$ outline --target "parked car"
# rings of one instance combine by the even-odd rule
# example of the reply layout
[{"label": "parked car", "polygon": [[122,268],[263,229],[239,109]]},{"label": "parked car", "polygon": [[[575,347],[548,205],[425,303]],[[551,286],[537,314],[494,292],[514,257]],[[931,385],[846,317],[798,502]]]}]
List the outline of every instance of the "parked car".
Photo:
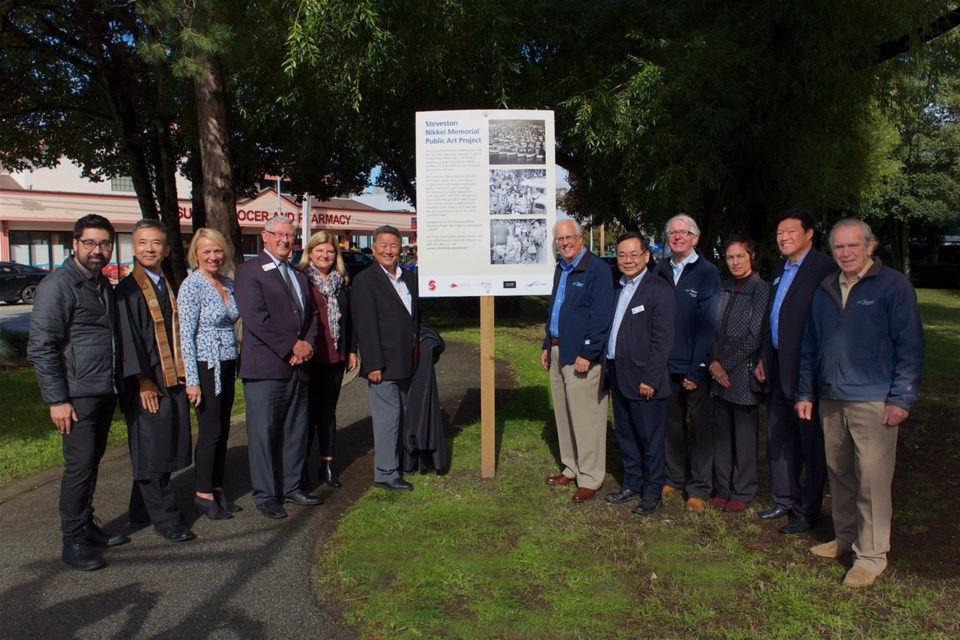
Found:
[{"label": "parked car", "polygon": [[38,283],[50,273],[48,270],[12,262],[0,262],[0,300],[10,304],[14,304],[21,301],[27,304],[32,304]]}]

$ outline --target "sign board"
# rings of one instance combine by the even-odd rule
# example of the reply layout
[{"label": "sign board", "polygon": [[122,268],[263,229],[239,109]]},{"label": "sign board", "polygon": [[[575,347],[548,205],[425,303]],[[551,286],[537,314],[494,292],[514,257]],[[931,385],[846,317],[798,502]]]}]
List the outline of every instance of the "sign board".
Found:
[{"label": "sign board", "polygon": [[417,156],[417,246],[420,297],[523,295],[550,295],[555,261],[552,235],[556,217],[556,183],[553,111],[517,110],[466,110],[416,113]]}]

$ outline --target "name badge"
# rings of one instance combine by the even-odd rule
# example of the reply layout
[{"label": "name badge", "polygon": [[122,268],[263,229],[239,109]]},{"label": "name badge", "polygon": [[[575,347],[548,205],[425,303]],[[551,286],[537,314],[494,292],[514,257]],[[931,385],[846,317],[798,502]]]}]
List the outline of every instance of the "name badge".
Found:
[{"label": "name badge", "polygon": [[269,271],[274,270],[278,267],[275,263],[271,262],[270,263],[262,265],[262,269],[266,272]]},{"label": "name badge", "polygon": [[640,305],[631,309],[632,314],[637,314],[644,311],[645,309],[644,305]]}]

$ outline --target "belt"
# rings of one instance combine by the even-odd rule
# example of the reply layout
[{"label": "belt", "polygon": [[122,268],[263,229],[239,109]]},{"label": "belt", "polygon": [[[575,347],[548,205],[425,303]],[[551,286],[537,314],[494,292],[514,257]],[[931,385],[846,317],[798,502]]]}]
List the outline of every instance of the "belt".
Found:
[{"label": "belt", "polygon": [[552,336],[550,342],[552,346],[557,346],[561,343],[560,342],[559,338],[554,338]]}]

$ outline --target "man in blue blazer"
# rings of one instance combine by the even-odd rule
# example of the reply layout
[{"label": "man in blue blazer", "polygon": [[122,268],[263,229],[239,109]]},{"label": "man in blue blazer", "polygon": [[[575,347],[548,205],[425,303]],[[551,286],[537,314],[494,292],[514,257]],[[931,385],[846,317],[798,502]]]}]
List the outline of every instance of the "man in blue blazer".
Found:
[{"label": "man in blue blazer", "polygon": [[265,249],[254,259],[239,265],[236,270],[235,295],[243,323],[243,335],[238,376],[243,379],[246,402],[246,421],[253,502],[265,517],[279,519],[287,516],[282,503],[290,502],[304,506],[315,506],[323,501],[304,492],[301,486],[302,470],[307,454],[308,404],[308,365],[317,336],[318,320],[306,276],[289,263],[295,237],[292,223],[287,217],[277,216],[268,221],[262,234]]},{"label": "man in blue blazer", "polygon": [[773,271],[769,307],[763,332],[762,360],[758,364],[756,374],[760,381],[770,383],[767,398],[768,458],[773,506],[757,515],[763,520],[773,520],[790,516],[789,522],[780,529],[783,533],[793,534],[807,531],[819,517],[827,474],[823,434],[817,411],[813,411],[811,419],[802,421],[794,410],[803,334],[814,292],[825,277],[837,271],[835,261],[813,248],[815,228],[812,214],[804,208],[786,210],[778,216],[776,242],[785,259]]},{"label": "man in blue blazer", "polygon": [[605,496],[608,502],[616,504],[640,500],[633,513],[647,516],[661,506],[661,492],[666,481],[665,444],[668,399],[671,392],[667,362],[673,346],[675,314],[674,292],[667,282],[651,273],[647,267],[651,259],[647,240],[637,232],[628,232],[617,241],[617,263],[622,276],[619,281],[614,316],[608,339],[606,354],[607,380],[612,390],[616,433],[624,468],[624,475],[621,491]]},{"label": "man in blue blazer", "polygon": [[354,279],[351,296],[353,324],[361,358],[361,375],[368,379],[375,446],[375,484],[381,488],[394,491],[412,491],[414,486],[402,477],[400,459],[402,428],[410,382],[417,364],[420,326],[417,276],[398,267],[401,250],[401,233],[393,226],[381,226],[374,231],[373,253],[377,263],[360,272]]}]

